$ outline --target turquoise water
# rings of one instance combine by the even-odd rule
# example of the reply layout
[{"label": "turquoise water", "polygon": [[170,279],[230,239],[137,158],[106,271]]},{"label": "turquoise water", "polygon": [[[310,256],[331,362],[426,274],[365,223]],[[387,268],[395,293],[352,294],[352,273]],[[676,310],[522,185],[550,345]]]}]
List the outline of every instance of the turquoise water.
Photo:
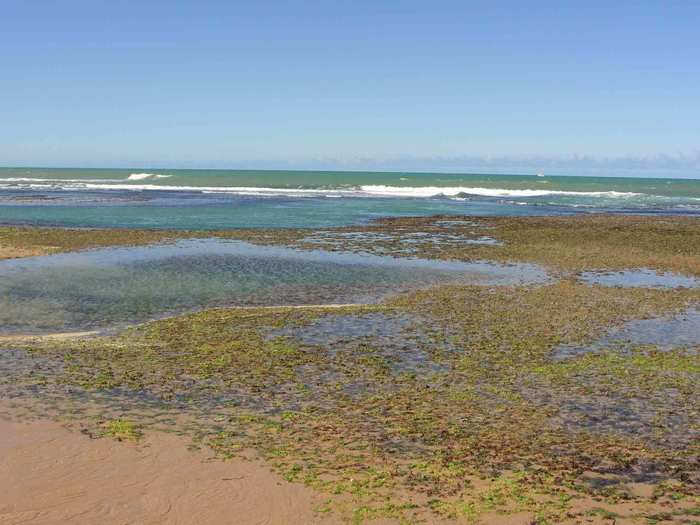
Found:
[{"label": "turquoise water", "polygon": [[546,215],[588,212],[700,214],[700,180],[689,179],[537,176],[464,174],[216,170],[0,168],[0,223],[45,225],[201,229],[248,227],[320,227],[364,222],[375,217],[444,214],[497,215]]}]

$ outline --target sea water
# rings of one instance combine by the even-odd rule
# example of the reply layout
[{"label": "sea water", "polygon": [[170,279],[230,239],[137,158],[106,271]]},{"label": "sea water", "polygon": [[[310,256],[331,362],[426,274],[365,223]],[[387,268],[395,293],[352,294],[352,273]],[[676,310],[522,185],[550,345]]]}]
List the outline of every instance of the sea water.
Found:
[{"label": "sea water", "polygon": [[0,168],[0,223],[83,227],[124,227],[190,229],[214,229],[252,227],[323,227],[363,223],[377,217],[445,214],[492,215],[549,215],[591,212],[700,215],[700,179],[531,176],[474,174],[301,171],[92,169]]}]

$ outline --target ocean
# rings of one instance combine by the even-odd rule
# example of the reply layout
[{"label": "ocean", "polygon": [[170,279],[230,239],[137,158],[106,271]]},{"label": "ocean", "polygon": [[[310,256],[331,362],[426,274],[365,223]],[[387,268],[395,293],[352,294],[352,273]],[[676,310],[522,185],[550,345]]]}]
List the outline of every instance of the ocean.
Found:
[{"label": "ocean", "polygon": [[362,223],[377,217],[446,214],[492,216],[553,215],[602,212],[615,213],[700,215],[700,180],[666,178],[530,176],[516,175],[384,172],[213,170],[27,168],[0,168],[0,224],[84,227],[113,227],[199,229],[301,227],[324,227]]}]

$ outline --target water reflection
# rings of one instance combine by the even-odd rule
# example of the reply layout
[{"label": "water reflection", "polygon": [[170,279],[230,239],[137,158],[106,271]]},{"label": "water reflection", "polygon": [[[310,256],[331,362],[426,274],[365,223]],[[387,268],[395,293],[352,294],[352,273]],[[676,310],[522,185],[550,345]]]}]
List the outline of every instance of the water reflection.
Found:
[{"label": "water reflection", "polygon": [[219,306],[252,305],[294,305],[362,302],[375,302],[390,294],[441,283],[458,282],[492,285],[514,285],[545,282],[548,274],[535,265],[426,260],[255,245],[239,241],[205,240],[183,240],[172,244],[101,249],[0,262],[0,330],[7,332],[34,332],[97,329],[117,326],[190,310]]}]

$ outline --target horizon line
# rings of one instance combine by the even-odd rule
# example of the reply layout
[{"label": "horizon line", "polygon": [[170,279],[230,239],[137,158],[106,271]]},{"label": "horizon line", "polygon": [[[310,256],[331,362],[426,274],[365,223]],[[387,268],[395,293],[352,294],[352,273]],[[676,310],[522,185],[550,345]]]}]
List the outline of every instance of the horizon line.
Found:
[{"label": "horizon line", "polygon": [[[148,165],[95,166],[57,165],[0,165],[0,170],[18,169],[73,170],[119,170],[196,171],[237,172],[285,172],[300,173],[307,172],[322,173],[326,172],[337,173],[417,174],[424,175],[479,175],[498,176],[531,177],[539,176],[556,178],[561,177],[566,178],[589,177],[639,179],[659,179],[700,180],[700,172],[686,176],[669,176],[602,174],[567,174],[563,173],[551,174],[545,173],[545,170],[532,170],[532,173],[507,172],[503,170],[495,172],[472,170],[468,171],[443,169],[438,171],[407,169],[385,169],[347,168],[343,169],[329,168],[272,167],[268,168],[244,167],[184,167]],[[627,167],[616,167],[615,170],[638,170],[642,171],[651,170],[669,170],[674,171],[680,169],[688,170],[693,168]],[[579,167],[585,169],[591,168]]]}]

